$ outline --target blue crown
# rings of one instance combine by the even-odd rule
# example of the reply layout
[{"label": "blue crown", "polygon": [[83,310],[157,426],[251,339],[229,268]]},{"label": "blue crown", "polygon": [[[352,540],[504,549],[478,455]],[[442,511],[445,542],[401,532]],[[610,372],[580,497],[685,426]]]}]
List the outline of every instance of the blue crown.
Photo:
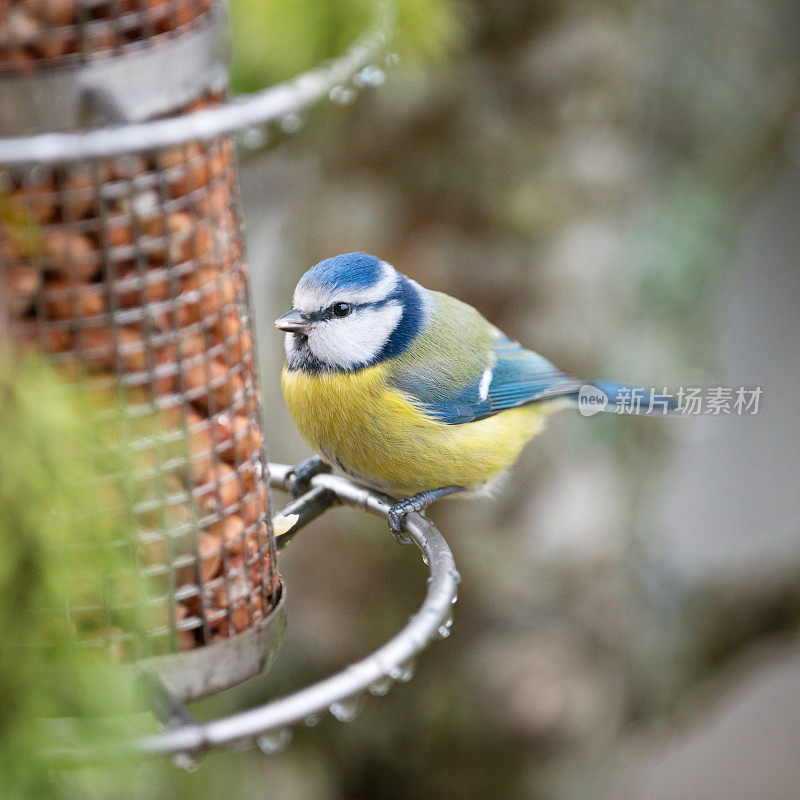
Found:
[{"label": "blue crown", "polygon": [[321,261],[306,272],[300,280],[298,286],[311,285],[327,288],[338,289],[354,288],[359,289],[367,288],[377,283],[381,276],[381,259],[369,254],[361,252],[354,252],[335,256]]}]

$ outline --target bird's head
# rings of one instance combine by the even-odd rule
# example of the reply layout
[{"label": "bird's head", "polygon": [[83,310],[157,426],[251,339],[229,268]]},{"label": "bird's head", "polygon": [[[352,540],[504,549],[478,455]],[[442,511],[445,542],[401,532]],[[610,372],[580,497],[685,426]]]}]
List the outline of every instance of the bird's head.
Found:
[{"label": "bird's head", "polygon": [[354,371],[399,355],[410,345],[425,325],[430,304],[424,289],[377,257],[355,251],[320,261],[302,276],[294,292],[292,310],[275,320],[276,327],[287,332],[285,343],[289,369],[311,371]]}]

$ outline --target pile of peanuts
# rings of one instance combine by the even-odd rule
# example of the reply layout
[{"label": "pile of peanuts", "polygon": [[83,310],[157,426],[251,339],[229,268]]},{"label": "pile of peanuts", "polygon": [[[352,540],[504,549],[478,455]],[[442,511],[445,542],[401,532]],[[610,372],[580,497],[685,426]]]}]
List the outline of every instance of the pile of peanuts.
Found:
[{"label": "pile of peanuts", "polygon": [[120,50],[128,45],[201,22],[211,7],[211,0],[0,0],[0,68],[28,74],[46,63],[61,62],[77,55],[83,57]]},{"label": "pile of peanuts", "polygon": [[133,502],[140,529],[142,569],[151,584],[161,651],[188,649],[238,633],[259,622],[277,600],[280,586],[266,525],[267,502],[258,393],[247,296],[247,267],[242,262],[232,140],[221,138],[208,143],[192,142],[175,148],[88,163],[0,171],[0,285],[0,300],[14,341],[44,353],[101,399],[124,399],[135,460],[137,495]]}]

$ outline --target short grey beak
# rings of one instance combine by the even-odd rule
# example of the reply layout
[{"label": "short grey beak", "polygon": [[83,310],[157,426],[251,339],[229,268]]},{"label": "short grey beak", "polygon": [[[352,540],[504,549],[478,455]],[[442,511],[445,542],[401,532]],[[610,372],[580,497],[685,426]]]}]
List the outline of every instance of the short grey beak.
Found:
[{"label": "short grey beak", "polygon": [[277,319],[275,322],[276,327],[283,331],[301,334],[307,334],[312,326],[310,320],[300,311],[293,309]]}]

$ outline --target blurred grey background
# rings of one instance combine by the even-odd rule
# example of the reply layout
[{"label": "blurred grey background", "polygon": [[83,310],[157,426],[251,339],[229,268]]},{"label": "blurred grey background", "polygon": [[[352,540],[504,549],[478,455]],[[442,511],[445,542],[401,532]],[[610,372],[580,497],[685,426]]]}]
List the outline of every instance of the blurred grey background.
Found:
[{"label": "blurred grey background", "polygon": [[[453,32],[439,55],[404,59],[388,71],[386,85],[308,119],[306,129],[269,151],[239,154],[271,459],[291,463],[310,454],[291,424],[278,390],[283,344],[271,321],[287,309],[296,279],[319,259],[350,250],[372,251],[422,283],[465,299],[511,335],[573,373],[656,386],[762,386],[759,414],[659,420],[563,412],[529,448],[495,498],[438,505],[431,514],[450,542],[463,577],[452,636],[420,658],[415,679],[368,703],[360,719],[346,726],[331,719],[299,731],[285,754],[266,759],[256,752],[211,755],[188,784],[245,798],[356,800],[363,798],[703,798],[793,800],[800,792],[800,515],[798,449],[800,170],[799,8],[796,3],[749,0],[600,2],[486,0],[445,7]],[[367,653],[398,629],[421,600],[425,574],[416,554],[394,544],[384,524],[338,509],[306,530],[279,559],[289,594],[289,636],[271,674],[238,690],[230,701],[261,699],[305,685]],[[416,3],[423,29],[425,8],[441,13],[444,3]]]}]

